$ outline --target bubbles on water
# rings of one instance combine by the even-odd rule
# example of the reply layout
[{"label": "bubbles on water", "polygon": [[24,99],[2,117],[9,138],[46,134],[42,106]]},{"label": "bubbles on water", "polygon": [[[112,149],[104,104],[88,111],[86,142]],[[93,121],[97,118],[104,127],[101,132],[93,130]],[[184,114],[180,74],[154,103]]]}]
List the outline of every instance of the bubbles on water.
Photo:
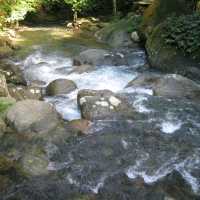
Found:
[{"label": "bubbles on water", "polygon": [[174,113],[167,113],[166,116],[166,120],[165,118],[161,124],[161,128],[162,132],[169,134],[171,134],[175,132],[181,128],[183,123],[179,120],[177,118]]},{"label": "bubbles on water", "polygon": [[172,121],[174,122],[168,121],[166,121],[161,124],[161,128],[162,132],[169,134],[171,134],[175,132],[181,128],[182,124],[182,122],[178,121]]},{"label": "bubbles on water", "polygon": [[128,87],[124,89],[123,92],[130,93],[135,93],[142,94],[153,95],[153,90],[151,89],[144,88],[138,87],[136,88],[132,87]]},{"label": "bubbles on water", "polygon": [[133,103],[134,108],[139,112],[142,113],[149,113],[154,111],[152,109],[148,109],[145,105],[144,102],[147,101],[148,101],[148,100],[147,96],[141,95],[137,95],[135,101]]},{"label": "bubbles on water", "polygon": [[200,161],[199,156],[199,151],[200,149],[197,149],[193,154],[193,155],[188,157],[182,161],[180,159],[178,155],[176,155],[161,165],[159,168],[152,171],[148,172],[148,169],[144,169],[145,164],[146,166],[146,161],[148,160],[148,156],[137,160],[135,165],[128,168],[126,172],[126,174],[130,179],[134,179],[138,177],[142,177],[147,184],[150,184],[156,182],[160,179],[171,173],[173,170],[177,170],[182,176],[191,186],[192,190],[197,194],[199,193],[200,189],[200,180],[192,175],[192,171],[194,171],[194,169],[199,170]]},{"label": "bubbles on water", "polygon": [[22,63],[25,77],[28,83],[30,83],[33,81],[42,81],[46,82],[46,85],[52,81],[60,78],[64,78],[67,76],[64,76],[61,72],[60,74],[56,72],[56,70],[61,68],[65,68],[69,71],[73,70],[72,69],[72,59],[67,57],[62,57],[64,56],[55,53],[55,54],[48,55],[44,54],[39,50],[37,51],[27,57]]}]

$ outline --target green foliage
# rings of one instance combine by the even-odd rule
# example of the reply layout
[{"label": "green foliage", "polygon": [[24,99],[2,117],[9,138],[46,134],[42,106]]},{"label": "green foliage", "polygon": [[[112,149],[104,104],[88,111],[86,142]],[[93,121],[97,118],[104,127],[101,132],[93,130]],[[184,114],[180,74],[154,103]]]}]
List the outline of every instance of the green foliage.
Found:
[{"label": "green foliage", "polygon": [[200,16],[199,12],[191,15],[185,15],[178,17],[172,16],[167,19],[165,25],[164,23],[164,28],[162,36],[166,44],[174,46],[179,49],[183,51],[184,54],[187,54],[194,55],[199,51],[200,47]]},{"label": "green foliage", "polygon": [[11,4],[10,8],[11,8],[10,14],[8,18],[7,19],[8,22],[13,22],[21,20],[23,20],[27,13],[27,12],[32,11],[34,11],[41,2],[40,0],[26,0],[20,1],[22,0],[16,0],[15,3]]},{"label": "green foliage", "polygon": [[0,114],[4,113],[9,107],[13,105],[13,102],[4,100],[2,99],[0,99]]},{"label": "green foliage", "polygon": [[128,31],[130,33],[131,33],[135,31],[138,31],[140,25],[142,21],[142,16],[140,15],[136,15],[132,18],[132,22],[130,26],[129,24]]},{"label": "green foliage", "polygon": [[79,12],[80,13],[86,10],[87,10],[91,9],[94,4],[94,0],[64,0],[66,3],[72,6],[72,10],[75,12]]},{"label": "green foliage", "polygon": [[21,20],[23,20],[27,13],[27,12],[31,11],[35,11],[37,8],[42,2],[42,0],[0,0],[0,28],[2,28],[7,23],[12,23]]}]

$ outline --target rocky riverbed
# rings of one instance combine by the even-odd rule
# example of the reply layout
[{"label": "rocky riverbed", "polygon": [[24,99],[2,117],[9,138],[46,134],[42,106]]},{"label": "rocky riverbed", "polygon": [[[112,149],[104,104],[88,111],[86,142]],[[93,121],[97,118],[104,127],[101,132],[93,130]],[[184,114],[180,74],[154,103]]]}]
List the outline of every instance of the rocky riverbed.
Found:
[{"label": "rocky riverbed", "polygon": [[200,191],[200,108],[199,104],[200,90],[200,85],[194,81],[177,74],[163,74],[151,69],[148,64],[145,52],[137,43],[132,42],[127,33],[114,34],[116,43],[111,45],[98,42],[91,36],[86,38],[82,36],[78,38],[66,33],[63,27],[41,28],[26,28],[18,33],[17,39],[20,47],[14,54],[1,62],[1,68],[4,72],[0,77],[0,184],[0,199],[5,200],[52,200],[56,199],[63,200],[69,199],[76,200],[126,200],[130,199],[143,200],[199,200]]}]

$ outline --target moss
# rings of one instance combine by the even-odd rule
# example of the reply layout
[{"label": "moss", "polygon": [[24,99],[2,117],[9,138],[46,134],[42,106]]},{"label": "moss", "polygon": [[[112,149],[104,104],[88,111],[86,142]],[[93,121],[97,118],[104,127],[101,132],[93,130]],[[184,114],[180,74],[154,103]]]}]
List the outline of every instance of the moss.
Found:
[{"label": "moss", "polygon": [[11,180],[9,179],[10,178],[4,175],[0,175],[0,192],[2,192],[6,190],[11,183]]},{"label": "moss", "polygon": [[10,170],[13,166],[13,162],[7,159],[5,156],[1,155],[0,156],[0,174],[1,174]]},{"label": "moss", "polygon": [[0,100],[0,116],[3,116],[8,109],[9,108],[15,103],[15,100],[12,98],[7,98],[1,97]]},{"label": "moss", "polygon": [[163,41],[164,39],[165,44],[169,45],[178,49],[184,53],[184,55],[188,55],[192,57],[193,59],[198,58],[199,58],[200,50],[200,14],[196,13],[191,15],[186,15],[178,17],[178,18],[174,16],[170,17],[167,19],[163,28],[162,35]]},{"label": "moss", "polygon": [[[197,81],[200,77],[196,71],[197,70],[191,71],[195,68],[196,68],[200,67],[200,63],[197,59],[193,59],[192,56],[187,55],[186,57],[183,52],[174,46],[165,43],[164,39],[162,37],[165,26],[165,22],[155,27],[152,33],[148,38],[146,44],[146,48],[148,55],[149,61],[152,67],[168,73],[177,73]],[[200,57],[197,58],[200,60]]]},{"label": "moss", "polygon": [[20,166],[17,162],[18,161],[14,161],[6,157],[5,155],[1,154],[0,155],[0,192],[6,189],[13,184],[19,183],[26,179],[26,175]]},{"label": "moss", "polygon": [[146,39],[151,33],[154,27],[163,22],[165,19],[173,14],[174,14],[177,16],[179,16],[183,14],[188,14],[192,12],[191,6],[191,2],[187,0],[154,0],[153,4],[145,11],[142,22],[140,26],[140,31],[143,38]]},{"label": "moss", "polygon": [[128,32],[130,32],[137,31],[140,23],[141,21],[141,16],[135,15],[130,15],[127,17],[117,21],[115,20],[111,22],[105,27],[100,31],[100,35],[102,35],[103,36],[102,41],[107,41],[110,36],[111,36],[113,32],[124,30]]}]

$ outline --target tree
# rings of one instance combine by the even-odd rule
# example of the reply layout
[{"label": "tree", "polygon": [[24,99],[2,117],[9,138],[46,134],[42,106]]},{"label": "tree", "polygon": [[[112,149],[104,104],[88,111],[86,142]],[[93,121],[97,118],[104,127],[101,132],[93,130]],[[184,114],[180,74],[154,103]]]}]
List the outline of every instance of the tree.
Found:
[{"label": "tree", "polygon": [[117,0],[113,0],[113,15],[116,16],[117,14]]},{"label": "tree", "polygon": [[94,0],[66,0],[64,1],[72,7],[73,15],[73,19],[74,23],[76,23],[78,16],[78,14],[89,9],[93,6]]}]

